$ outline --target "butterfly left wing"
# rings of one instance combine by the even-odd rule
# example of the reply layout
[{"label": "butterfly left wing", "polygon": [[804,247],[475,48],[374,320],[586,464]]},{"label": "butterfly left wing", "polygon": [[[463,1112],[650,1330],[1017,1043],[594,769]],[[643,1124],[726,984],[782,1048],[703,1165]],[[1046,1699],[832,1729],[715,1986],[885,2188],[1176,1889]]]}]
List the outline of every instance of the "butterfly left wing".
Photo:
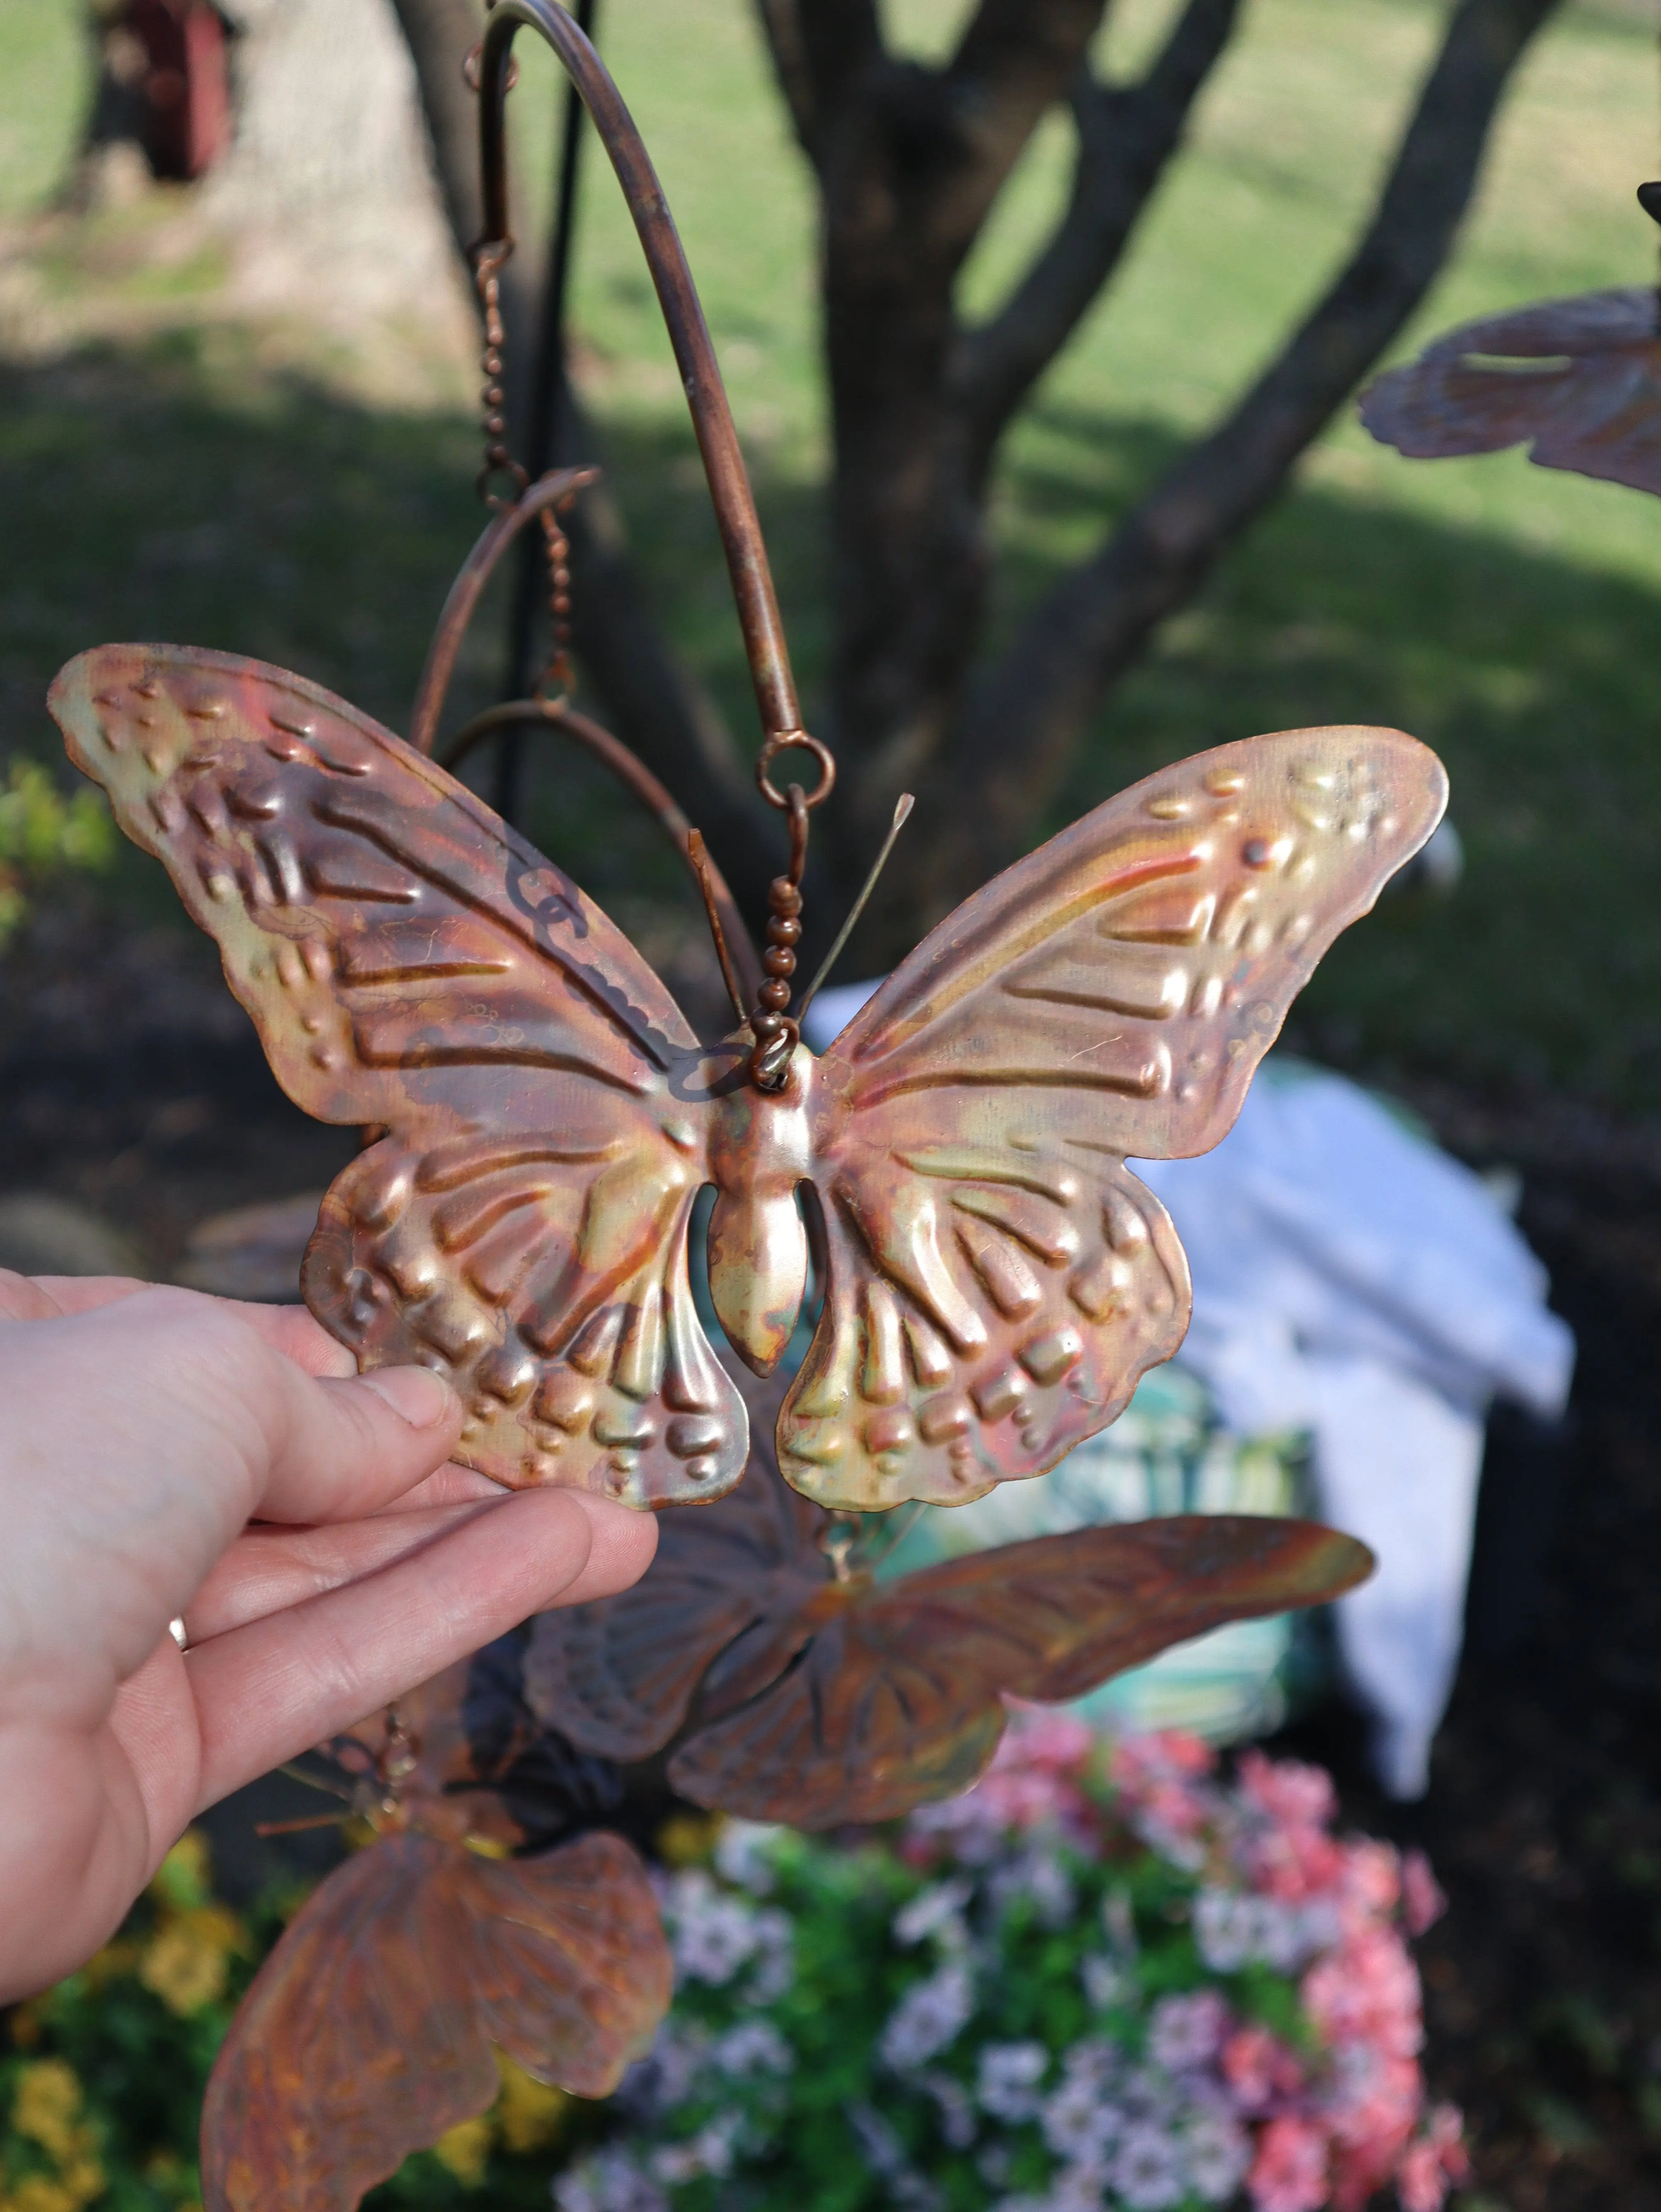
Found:
[{"label": "butterfly left wing", "polygon": [[648,2049],[672,1994],[672,1965],[644,1869],[622,1838],[598,1832],[530,1861],[496,1861],[426,1834],[390,1836],[356,1855],[325,1881],[289,1925],[245,1996],[210,2075],[202,2117],[203,2193],[207,2212],[347,2212],[415,2151],[492,2104],[500,2085],[492,2044],[538,2078],[591,2098],[609,2094],[630,2062]]},{"label": "butterfly left wing", "polygon": [[445,1373],[469,1403],[458,1458],[504,1483],[590,1486],[639,1505],[715,1497],[742,1472],[747,1437],[743,1405],[704,1339],[687,1280],[686,1238],[692,1202],[708,1172],[709,1067],[696,1038],[663,985],[601,910],[455,780],[344,702],[289,672],[234,656],[170,647],[109,646],[77,657],[55,679],[49,701],[77,767],[105,786],[123,830],[165,863],[191,915],[218,943],[230,987],[254,1020],[277,1080],[301,1109],[326,1121],[380,1124],[386,1133],[338,1178],[325,1202],[302,1275],[307,1304],[366,1367],[416,1360]]},{"label": "butterfly left wing", "polygon": [[884,984],[812,1069],[814,1170],[828,1273],[824,1316],[777,1426],[781,1469],[795,1486],[825,1506],[882,1510],[909,1498],[963,1504],[1002,1480],[1040,1474],[1119,1413],[1142,1371],[1174,1352],[1188,1324],[1187,1265],[1165,1209],[1127,1168],[1126,1156],[1173,1157],[1206,1152],[1226,1133],[1292,1000],[1332,940],[1430,834],[1445,804],[1446,780],[1433,754],[1400,732],[1332,727],[1254,738],[1175,765],[1104,805],[999,878],[937,928]]},{"label": "butterfly left wing", "polygon": [[971,1784],[990,1760],[1004,1727],[1002,1694],[1054,1703],[1073,1698],[1165,1649],[1220,1625],[1329,1601],[1366,1577],[1372,1555],[1354,1540],[1314,1523],[1255,1516],[1190,1516],[1046,1536],[942,1563],[888,1583],[846,1589],[833,1612],[824,1591],[814,1609],[827,1615],[796,1667],[734,1711],[693,1730],[669,1763],[671,1785],[696,1802],[740,1816],[812,1829],[888,1820]]},{"label": "butterfly left wing", "polygon": [[537,1717],[586,1753],[623,1762],[646,1759],[668,1744],[686,1722],[706,1670],[734,1646],[748,1654],[760,1632],[792,1613],[830,1571],[815,1541],[826,1516],[785,1486],[765,1464],[764,1439],[757,1436],[745,1474],[735,1489],[703,1510],[665,1517],[654,1559],[638,1583],[614,1596],[548,1612],[534,1620],[524,1664],[524,1696]]}]

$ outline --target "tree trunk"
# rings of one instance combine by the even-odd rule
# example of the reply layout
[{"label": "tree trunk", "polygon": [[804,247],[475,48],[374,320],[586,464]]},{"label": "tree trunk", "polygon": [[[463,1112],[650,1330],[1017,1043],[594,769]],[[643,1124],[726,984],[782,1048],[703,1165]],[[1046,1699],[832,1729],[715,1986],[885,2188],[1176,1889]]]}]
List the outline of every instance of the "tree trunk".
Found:
[{"label": "tree trunk", "polygon": [[[1101,0],[982,0],[950,62],[929,70],[886,53],[870,0],[758,0],[780,83],[824,194],[824,318],[833,426],[836,624],[830,730],[843,766],[828,854],[842,896],[853,888],[903,785],[919,785],[929,828],[886,884],[863,932],[863,959],[888,958],[1023,848],[1087,720],[1165,616],[1191,599],[1221,553],[1276,495],[1300,456],[1416,307],[1452,246],[1502,90],[1525,46],[1559,0],[1458,0],[1378,205],[1348,267],[1252,391],[1153,489],[1092,557],[1057,583],[994,668],[976,665],[989,570],[984,504],[1001,440],[1015,411],[1106,283],[1183,133],[1195,99],[1238,25],[1240,0],[1188,0],[1145,76],[1132,84],[1097,83],[1085,64]],[[1041,114],[1066,99],[1078,132],[1074,185],[1062,219],[1001,312],[975,330],[958,322],[953,294],[964,259]]]}]

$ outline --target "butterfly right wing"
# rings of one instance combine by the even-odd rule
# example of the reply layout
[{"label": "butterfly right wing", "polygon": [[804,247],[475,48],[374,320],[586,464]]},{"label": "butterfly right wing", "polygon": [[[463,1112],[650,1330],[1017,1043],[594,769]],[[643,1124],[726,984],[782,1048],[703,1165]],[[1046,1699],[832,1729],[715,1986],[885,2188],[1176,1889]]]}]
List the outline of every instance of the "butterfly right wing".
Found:
[{"label": "butterfly right wing", "polygon": [[453,1380],[470,1408],[458,1457],[504,1483],[586,1486],[642,1505],[710,1498],[738,1479],[747,1441],[743,1406],[703,1336],[686,1275],[686,1233],[693,1199],[708,1174],[708,1070],[694,1036],[660,981],[599,909],[453,778],[341,700],[288,672],[234,656],[166,647],[111,646],[79,656],[55,680],[50,702],[76,765],[106,787],[121,828],[166,865],[192,918],[218,942],[230,986],[254,1020],[278,1081],[302,1109],[325,1121],[380,1125],[388,1133],[339,1176],[326,1200],[302,1278],[307,1304],[366,1367],[420,1360]]},{"label": "butterfly right wing", "polygon": [[1528,444],[1534,462],[1661,495],[1661,336],[1656,290],[1652,287],[1612,289],[1539,303],[1463,325],[1438,338],[1415,361],[1384,371],[1360,395],[1360,419],[1374,437],[1412,458],[1450,458]]},{"label": "butterfly right wing", "polygon": [[1176,1351],[1188,1322],[1188,1269],[1172,1224],[1126,1158],[1190,1157],[1224,1137],[1292,1001],[1340,930],[1369,908],[1385,879],[1428,837],[1445,804],[1446,776],[1428,749],[1399,731],[1338,726],[1266,734],[1177,763],[1106,802],[1007,871],[929,933],[812,1066],[812,1181],[824,1226],[824,1310],[777,1426],[781,1468],[788,1480],[826,1507],[881,1510],[910,1498],[964,1504],[1000,1481],[1037,1475],[1116,1416],[1145,1369]]},{"label": "butterfly right wing", "polygon": [[336,1869],[301,1910],[254,1979],[215,2063],[204,2105],[202,2148],[205,2212],[348,2212],[407,2157],[492,2104],[501,2086],[491,2045],[502,2049],[537,2078],[590,2098],[606,2095],[650,2043],[672,1995],[672,1966],[644,1867],[621,1837],[593,1833],[534,1859],[498,1861],[414,1832],[382,1839]]},{"label": "butterfly right wing", "polygon": [[815,1636],[798,1665],[737,1710],[691,1734],[671,1758],[671,1786],[696,1802],[736,1815],[811,1829],[885,1821],[972,1784],[990,1759],[1004,1728],[1003,1695],[1052,1702],[1068,1700],[1164,1650],[1222,1624],[1329,1601],[1370,1571],[1372,1554],[1352,1539],[1313,1523],[1258,1516],[1190,1516],[1095,1528],[999,1547],[851,1593]]}]

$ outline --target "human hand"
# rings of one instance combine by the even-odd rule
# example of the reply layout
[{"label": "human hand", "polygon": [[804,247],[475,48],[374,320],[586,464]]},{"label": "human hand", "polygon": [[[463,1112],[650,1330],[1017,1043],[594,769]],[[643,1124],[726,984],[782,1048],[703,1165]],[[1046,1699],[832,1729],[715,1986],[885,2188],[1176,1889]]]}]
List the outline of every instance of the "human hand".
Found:
[{"label": "human hand", "polygon": [[[83,1961],[108,1936],[173,1841],[198,1810],[297,1753],[339,1732],[540,1609],[615,1593],[643,1573],[656,1546],[654,1519],[580,1492],[509,1492],[447,1462],[463,1419],[460,1401],[441,1379],[417,1366],[356,1376],[352,1358],[301,1309],[253,1306],[114,1279],[24,1278],[0,1271],[0,2003],[45,1985]],[[183,1617],[186,1650],[168,1632]]]}]

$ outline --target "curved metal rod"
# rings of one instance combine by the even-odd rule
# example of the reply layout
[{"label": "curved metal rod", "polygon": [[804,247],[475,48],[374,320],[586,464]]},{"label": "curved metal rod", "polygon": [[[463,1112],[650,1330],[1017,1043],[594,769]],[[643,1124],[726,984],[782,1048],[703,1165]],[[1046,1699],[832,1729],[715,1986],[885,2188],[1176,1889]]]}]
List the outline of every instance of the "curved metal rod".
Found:
[{"label": "curved metal rod", "polygon": [[510,243],[507,193],[505,105],[512,42],[522,24],[537,29],[553,48],[580,92],[620,182],[644,251],[679,368],[725,549],[764,734],[773,739],[800,729],[800,714],[777,603],[749,479],[701,305],[660,183],[635,124],[602,60],[559,0],[495,0],[479,64],[479,106],[486,247]]},{"label": "curved metal rod", "polygon": [[723,877],[705,850],[702,873],[692,848],[693,831],[688,819],[658,779],[630,750],[601,726],[560,701],[521,700],[498,704],[477,714],[456,733],[440,763],[453,772],[468,752],[490,734],[509,726],[526,725],[564,732],[611,771],[656,819],[676,847],[703,896],[707,893],[718,915],[729,951],[744,991],[752,997],[764,977],[751,939]]},{"label": "curved metal rod", "polygon": [[503,552],[528,521],[599,476],[593,467],[553,471],[530,485],[514,504],[494,515],[458,574],[443,606],[417,687],[411,714],[409,742],[417,750],[430,757],[460,645],[482,593]]}]

